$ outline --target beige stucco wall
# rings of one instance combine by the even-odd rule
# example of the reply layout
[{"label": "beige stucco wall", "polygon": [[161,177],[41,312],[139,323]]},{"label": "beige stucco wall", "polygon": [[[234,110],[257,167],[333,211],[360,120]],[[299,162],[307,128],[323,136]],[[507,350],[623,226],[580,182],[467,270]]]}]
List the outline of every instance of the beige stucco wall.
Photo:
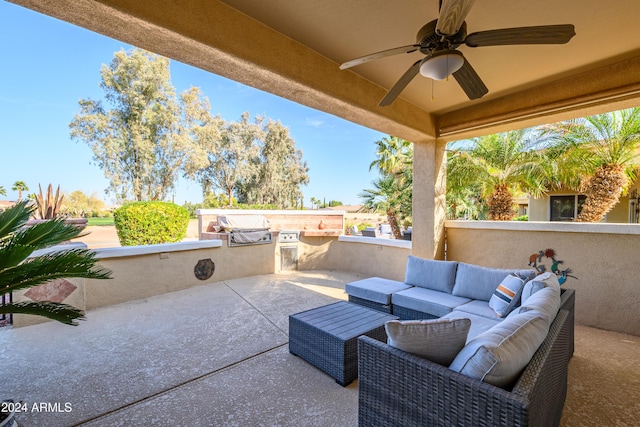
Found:
[{"label": "beige stucco wall", "polygon": [[620,200],[617,205],[615,205],[611,211],[606,215],[605,222],[610,223],[629,223],[629,196],[622,196]]},{"label": "beige stucco wall", "polygon": [[549,197],[546,195],[539,198],[529,197],[529,206],[528,221],[549,221]]},{"label": "beige stucco wall", "polygon": [[[380,276],[398,280],[403,280],[407,256],[411,250],[411,242],[371,238],[356,238],[343,236],[339,238],[323,236],[313,237],[302,236],[299,242],[273,243],[229,248],[226,241],[204,241],[132,247],[102,248],[96,250],[101,266],[111,270],[113,278],[108,280],[69,279],[78,288],[63,302],[84,310],[90,310],[101,307],[141,299],[211,283],[220,283],[226,280],[257,275],[268,274],[281,271],[281,247],[296,248],[298,255],[298,270],[324,269],[354,272],[367,276]],[[209,279],[202,281],[195,277],[194,268],[201,259],[211,259],[215,265],[215,272]],[[14,326],[19,327],[45,322],[46,318],[24,315],[14,315]],[[15,301],[28,300],[22,291],[14,295]]]},{"label": "beige stucco wall", "polygon": [[343,236],[339,238],[316,238],[310,239],[304,238],[301,243],[301,254],[299,262],[299,270],[323,269],[345,271],[360,274],[367,277],[376,276],[397,280],[404,280],[405,274],[407,257],[411,252],[411,241],[398,241],[379,238],[372,238]]},{"label": "beige stucco wall", "polygon": [[[66,279],[76,288],[67,298],[62,301],[59,301],[82,310],[86,310],[85,297],[85,279],[77,278]],[[20,327],[32,325],[47,321],[47,319],[42,317],[22,314],[15,314],[13,317],[13,327]],[[32,301],[24,295],[30,289],[24,289],[13,293],[13,302]]]},{"label": "beige stucco wall", "polygon": [[[555,249],[558,259],[564,260],[561,269],[571,268],[578,280],[569,278],[565,286],[576,290],[576,323],[640,336],[640,266],[637,249],[640,245],[640,225],[557,223],[515,223],[447,221],[447,259],[493,267],[527,267],[529,256],[547,248]],[[551,262],[544,258],[542,263],[550,269]]]},{"label": "beige stucco wall", "polygon": [[[108,280],[72,279],[78,288],[64,302],[81,309],[89,310],[101,307],[133,300],[137,300],[201,285],[242,277],[273,273],[279,265],[279,251],[277,243],[239,247],[229,247],[219,241],[185,242],[173,244],[97,249],[97,256],[100,260],[100,265],[111,270],[113,278]],[[209,279],[202,281],[195,277],[194,268],[201,259],[211,259],[215,265],[215,272]],[[14,315],[14,326],[18,327],[43,322],[47,319],[33,316]],[[13,296],[19,301],[25,299],[22,292]]]},{"label": "beige stucco wall", "polygon": [[[228,247],[225,242],[213,241],[145,247],[141,254],[129,248],[111,248],[99,250],[100,263],[114,272],[111,280],[69,280],[78,288],[63,302],[88,310],[107,305],[145,298],[205,284],[220,283],[230,279],[277,272],[280,268],[280,250],[282,246],[297,247],[299,270],[334,270],[352,272],[368,277],[377,276],[403,281],[408,256],[412,253],[412,242],[348,236],[334,237],[303,237],[299,243],[278,243],[241,247]],[[640,271],[636,248],[640,246],[640,225],[471,221],[446,221],[447,259],[493,267],[526,268],[530,255],[551,247],[564,262],[560,268],[570,268],[577,279],[570,278],[564,286],[576,289],[576,321],[581,324],[640,336],[640,286],[638,282]],[[198,260],[208,258],[215,262],[215,273],[209,280],[201,281],[194,276],[194,267]],[[18,327],[47,321],[40,317],[15,315],[14,326]],[[24,300],[23,293],[16,293],[15,300]],[[550,269],[550,260],[544,259],[542,263]]]}]

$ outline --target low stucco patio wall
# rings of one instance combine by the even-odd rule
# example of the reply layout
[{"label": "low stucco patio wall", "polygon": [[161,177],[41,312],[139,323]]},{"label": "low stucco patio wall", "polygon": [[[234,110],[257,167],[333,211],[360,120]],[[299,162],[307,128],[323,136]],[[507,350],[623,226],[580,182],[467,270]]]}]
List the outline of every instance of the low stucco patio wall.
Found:
[{"label": "low stucco patio wall", "polygon": [[301,238],[301,253],[298,265],[300,270],[311,270],[315,269],[336,270],[360,274],[364,276],[377,276],[402,281],[405,276],[407,258],[411,253],[411,242],[381,238],[367,237],[342,236],[331,238],[327,237],[321,238]]},{"label": "low stucco patio wall", "polygon": [[[83,310],[89,310],[104,306],[142,299],[209,283],[282,271],[282,248],[294,251],[294,263],[287,259],[287,269],[309,270],[322,269],[352,272],[366,276],[380,276],[403,281],[407,257],[410,252],[411,242],[393,241],[387,239],[339,236],[301,236],[300,242],[278,242],[276,237],[273,243],[235,247],[229,247],[227,240],[188,241],[168,244],[95,249],[101,266],[113,271],[111,280],[70,279],[40,287],[38,294],[41,298],[66,303]],[[195,274],[196,264],[209,259],[215,267],[213,274],[204,280],[198,279]],[[14,315],[14,327],[26,326],[44,322],[45,318],[26,315]],[[30,300],[23,291],[14,294],[15,301]]]},{"label": "low stucco patio wall", "polygon": [[[378,276],[396,280],[404,280],[407,256],[411,254],[411,242],[376,238],[344,236],[302,236],[298,243],[277,243],[228,248],[226,241],[212,240],[148,246],[97,249],[102,266],[114,270],[112,280],[92,280],[70,279],[53,292],[71,291],[61,301],[85,310],[148,297],[204,284],[281,271],[281,247],[296,248],[298,270],[331,270],[355,273],[365,277]],[[560,269],[570,268],[577,279],[569,278],[564,286],[576,289],[576,321],[585,325],[640,336],[638,309],[640,305],[640,265],[637,261],[637,249],[640,245],[640,225],[514,222],[446,221],[447,259],[493,267],[527,267],[530,255],[548,248],[554,249],[561,261]],[[214,274],[206,281],[195,278],[194,269],[199,260],[211,259],[215,266]],[[15,315],[14,326],[23,326],[46,321],[39,317]],[[13,295],[17,301],[24,300],[24,291]],[[551,261],[544,258],[541,263],[550,268]]]},{"label": "low stucco patio wall", "polygon": [[[80,279],[70,279],[63,283],[52,287],[47,293],[47,299],[51,299],[52,294],[57,301],[67,303],[84,310],[140,299],[214,282],[255,275],[274,273],[277,260],[275,244],[229,247],[219,239],[205,241],[190,241],[168,244],[107,248],[96,249],[97,257],[100,261],[100,265],[113,271],[113,278],[108,280]],[[200,281],[195,274],[196,266],[200,260],[211,260],[215,267],[213,273],[209,278]],[[26,315],[15,315],[13,323],[15,327],[25,326],[46,321],[44,318]],[[14,293],[14,300],[19,301],[28,299],[23,292]]]},{"label": "low stucco patio wall", "polygon": [[[447,259],[493,267],[527,267],[530,256],[548,248],[553,249],[557,255],[556,259],[565,261],[558,267],[562,270],[569,268],[578,279],[569,278],[563,286],[576,290],[576,322],[588,326],[640,336],[640,322],[637,317],[640,310],[640,266],[638,255],[640,244],[640,226],[631,224],[597,224],[575,223],[522,222],[465,221],[446,221]],[[548,271],[551,267],[552,260],[543,258],[540,264],[545,265]]]}]

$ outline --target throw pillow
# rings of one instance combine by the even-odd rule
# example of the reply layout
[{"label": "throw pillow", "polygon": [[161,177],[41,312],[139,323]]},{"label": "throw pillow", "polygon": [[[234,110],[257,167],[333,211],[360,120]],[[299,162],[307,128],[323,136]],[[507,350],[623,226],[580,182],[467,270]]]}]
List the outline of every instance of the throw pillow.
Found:
[{"label": "throw pillow", "polygon": [[546,287],[550,286],[559,288],[559,283],[557,277],[554,273],[550,272],[546,272],[535,277],[526,283],[523,288],[521,299],[523,305],[529,297],[540,290]]},{"label": "throw pillow", "polygon": [[516,274],[508,274],[497,287],[489,302],[489,306],[493,309],[498,317],[504,317],[512,311],[520,300],[520,296],[525,282],[521,277]]},{"label": "throw pillow", "polygon": [[399,349],[419,356],[447,367],[465,345],[471,322],[468,318],[459,318],[457,319],[436,319],[428,320],[388,321],[385,325],[389,345]]}]

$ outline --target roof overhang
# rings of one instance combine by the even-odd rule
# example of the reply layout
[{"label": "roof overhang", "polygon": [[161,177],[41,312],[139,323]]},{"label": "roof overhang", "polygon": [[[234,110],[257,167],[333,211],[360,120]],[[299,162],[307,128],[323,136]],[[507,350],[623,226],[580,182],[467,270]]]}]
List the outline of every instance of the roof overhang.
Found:
[{"label": "roof overhang", "polygon": [[371,0],[333,0],[293,2],[289,0],[192,0],[179,2],[167,0],[9,0],[15,3],[94,31],[368,127],[415,142],[449,141],[640,105],[640,26],[635,23],[640,7],[635,0],[622,0],[614,3],[591,0],[537,0],[516,6],[509,0],[476,3],[466,20],[471,31],[516,26],[570,23],[575,25],[577,34],[567,45],[475,48],[460,48],[491,90],[484,98],[469,101],[453,80],[433,83],[427,79],[415,78],[392,105],[380,108],[377,103],[415,58],[393,57],[371,62],[349,70],[339,71],[339,63],[361,55],[414,42],[414,34],[422,24],[437,17],[437,0],[392,2]]}]

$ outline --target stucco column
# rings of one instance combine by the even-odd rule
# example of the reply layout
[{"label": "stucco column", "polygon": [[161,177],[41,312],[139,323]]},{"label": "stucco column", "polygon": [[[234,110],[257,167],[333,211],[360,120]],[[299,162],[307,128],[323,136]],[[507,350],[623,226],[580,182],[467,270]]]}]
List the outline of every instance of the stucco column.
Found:
[{"label": "stucco column", "polygon": [[446,143],[430,140],[428,141],[414,142],[413,177],[413,218],[412,253],[416,256],[429,259],[443,259],[443,235],[446,201]]}]

